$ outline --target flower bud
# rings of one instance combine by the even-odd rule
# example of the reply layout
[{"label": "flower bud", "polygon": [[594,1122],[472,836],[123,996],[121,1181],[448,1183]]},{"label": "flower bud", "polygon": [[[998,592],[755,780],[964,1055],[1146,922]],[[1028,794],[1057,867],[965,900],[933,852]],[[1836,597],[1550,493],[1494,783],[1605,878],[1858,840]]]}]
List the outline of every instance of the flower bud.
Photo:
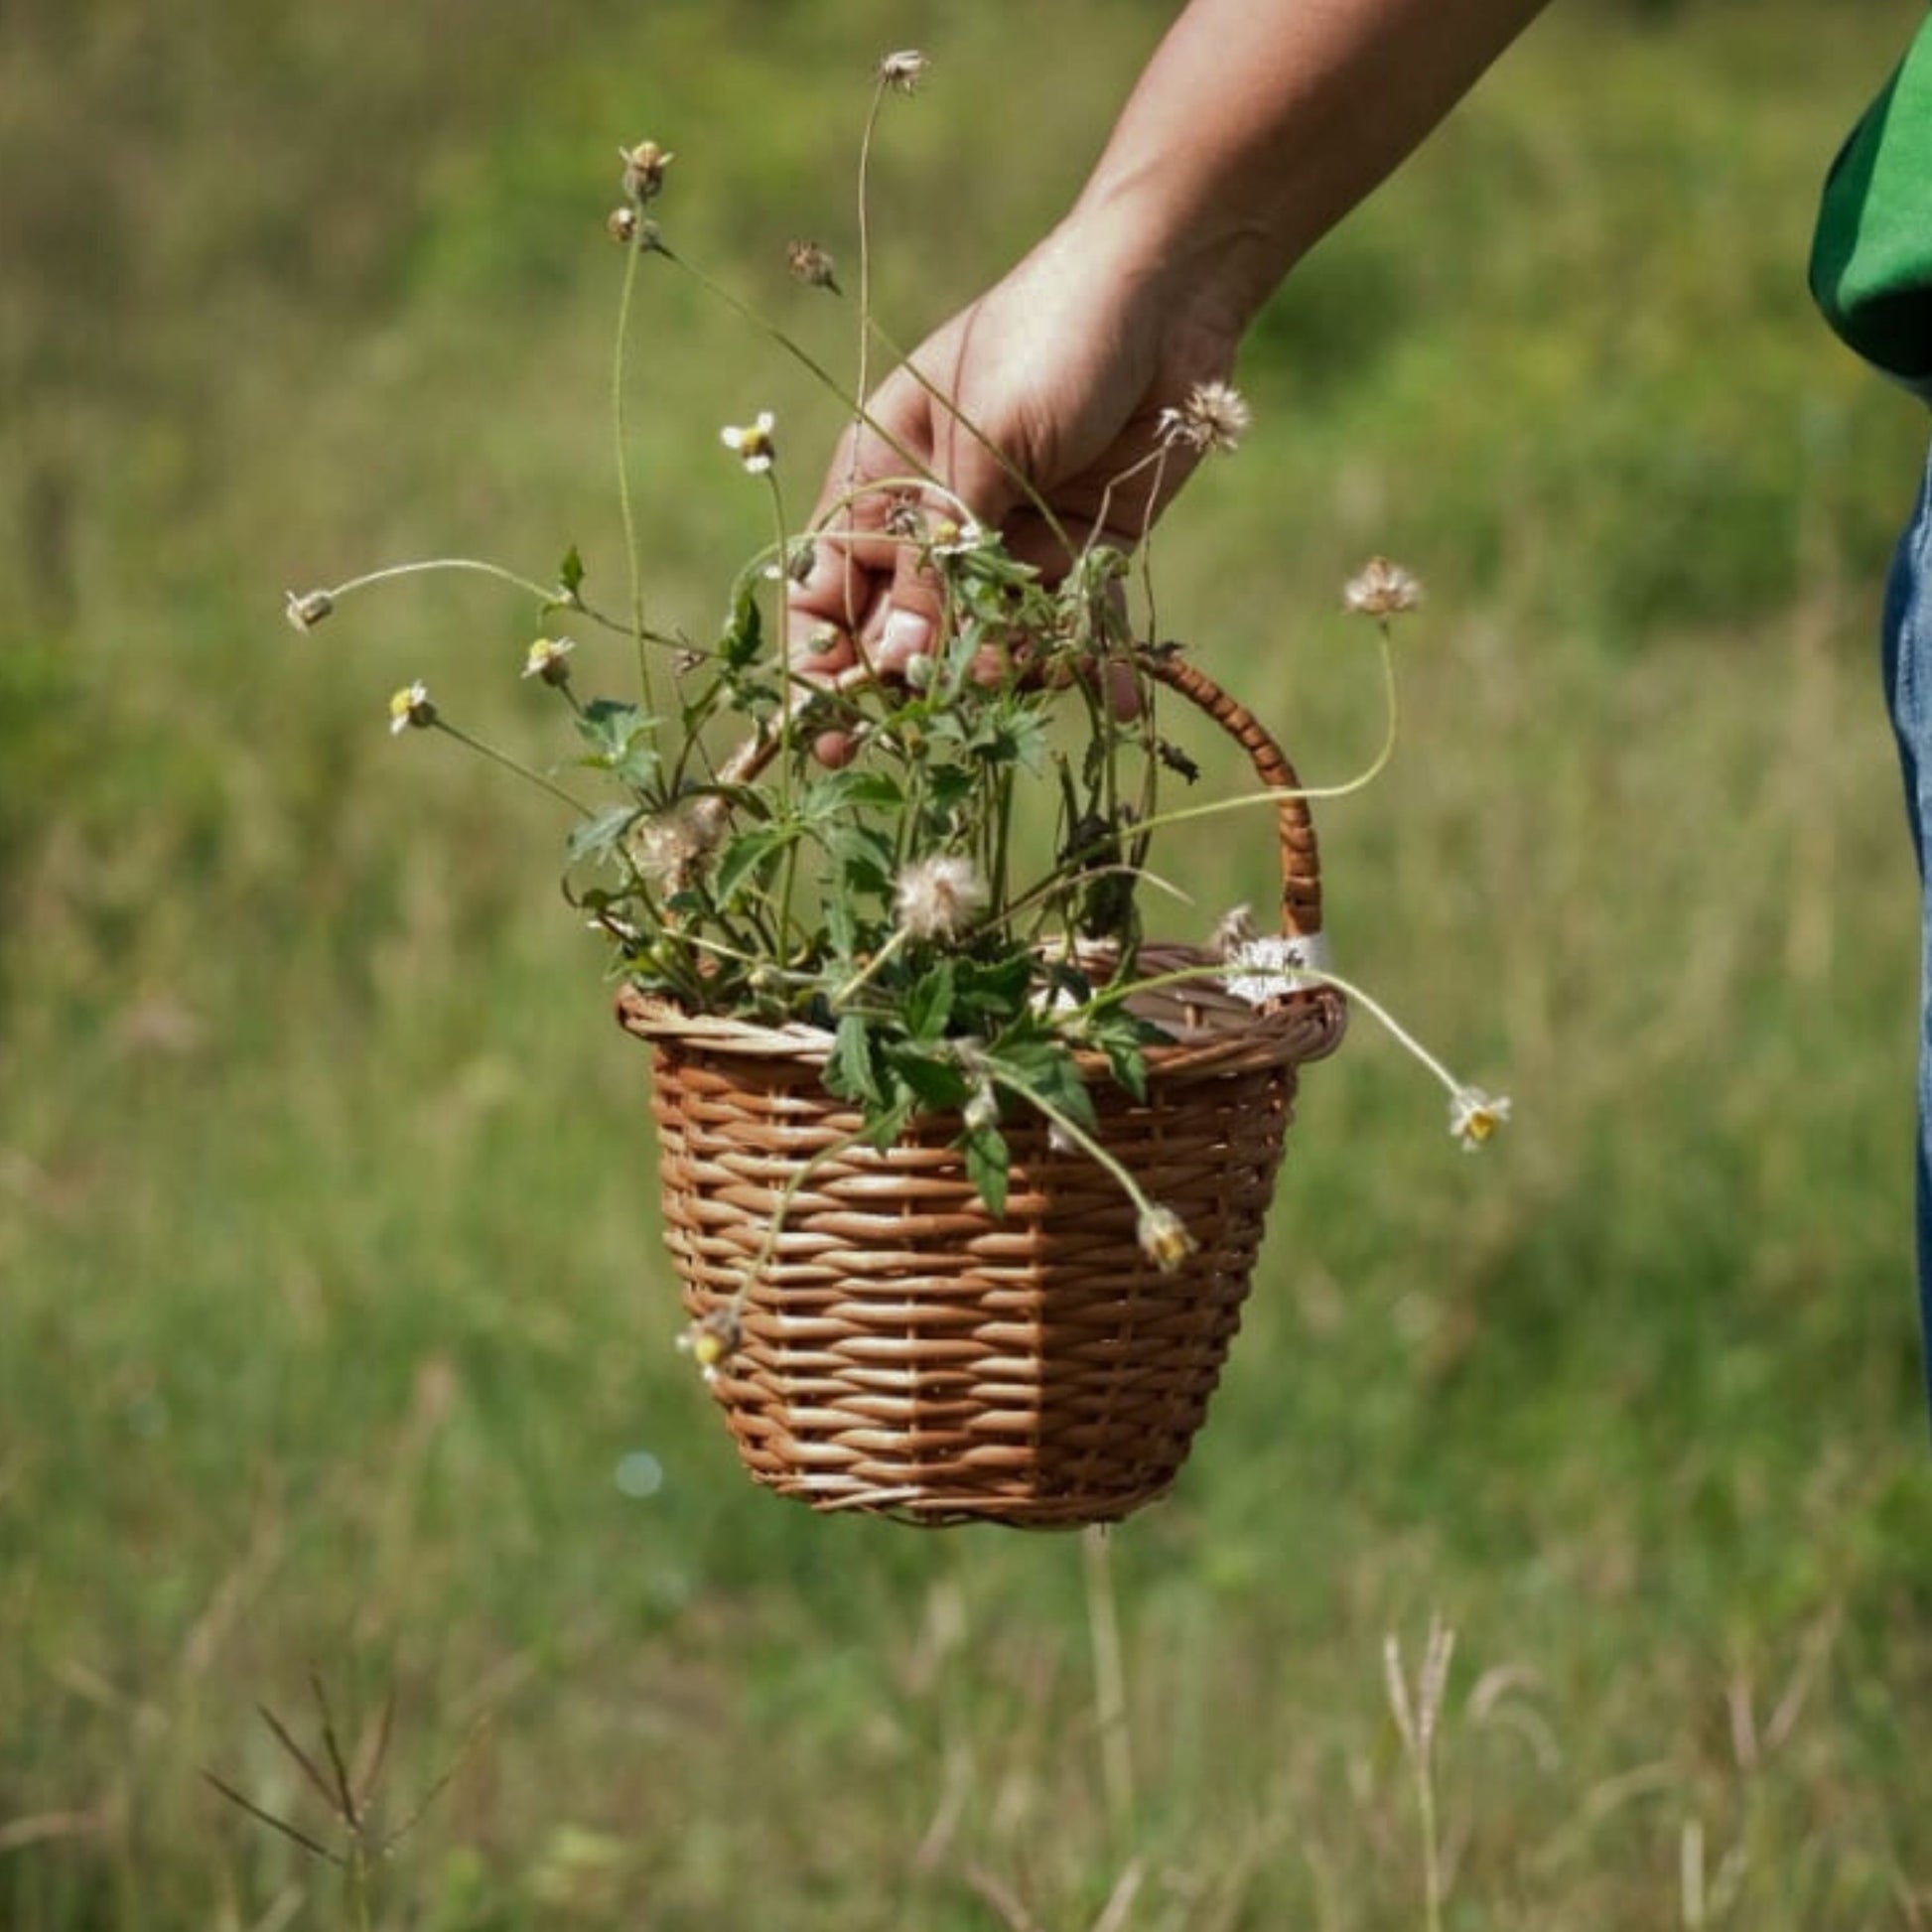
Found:
[{"label": "flower bud", "polygon": [[642,204],[653,199],[662,191],[664,171],[675,156],[659,147],[654,141],[646,140],[629,149],[620,148],[619,153],[623,164],[622,191],[633,203]]}]

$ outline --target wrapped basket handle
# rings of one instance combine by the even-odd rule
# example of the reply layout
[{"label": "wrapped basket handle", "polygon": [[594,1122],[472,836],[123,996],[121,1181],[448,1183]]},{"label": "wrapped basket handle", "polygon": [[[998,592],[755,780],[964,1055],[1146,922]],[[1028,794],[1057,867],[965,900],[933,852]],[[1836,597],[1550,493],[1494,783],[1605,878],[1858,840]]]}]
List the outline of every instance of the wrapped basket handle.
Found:
[{"label": "wrapped basket handle", "polygon": [[[1264,788],[1299,795],[1302,783],[1284,752],[1252,712],[1176,651],[1139,651],[1135,660],[1148,675],[1189,701],[1234,740],[1249,759]],[[1276,808],[1282,882],[1281,930],[1289,937],[1311,937],[1321,930],[1321,884],[1316,836],[1307,798],[1286,794]]]}]

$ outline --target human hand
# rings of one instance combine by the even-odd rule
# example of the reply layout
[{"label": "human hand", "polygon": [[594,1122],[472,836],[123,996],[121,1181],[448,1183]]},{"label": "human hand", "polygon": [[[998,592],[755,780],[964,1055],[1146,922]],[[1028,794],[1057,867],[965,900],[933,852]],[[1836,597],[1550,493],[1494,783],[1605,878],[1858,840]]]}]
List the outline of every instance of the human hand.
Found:
[{"label": "human hand", "polygon": [[1104,214],[1071,217],[995,287],[939,329],[882,384],[834,454],[812,520],[818,534],[811,573],[790,593],[790,634],[801,675],[828,678],[861,662],[890,675],[932,648],[940,588],[921,564],[921,546],[887,527],[896,503],[910,497],[929,517],[972,521],[1002,536],[1010,553],[1055,581],[1078,547],[1095,538],[1131,551],[1199,460],[1198,448],[1164,431],[1192,388],[1226,376],[1239,327],[1217,315],[1212,292],[1164,261],[1141,261],[1122,225]]}]

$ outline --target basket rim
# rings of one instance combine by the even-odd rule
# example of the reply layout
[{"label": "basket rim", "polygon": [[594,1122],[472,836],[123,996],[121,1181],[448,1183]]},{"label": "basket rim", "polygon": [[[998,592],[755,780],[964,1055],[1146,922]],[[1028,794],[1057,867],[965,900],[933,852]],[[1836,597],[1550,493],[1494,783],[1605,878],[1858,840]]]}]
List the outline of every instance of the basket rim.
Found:
[{"label": "basket rim", "polygon": [[[1130,1007],[1169,1034],[1168,1041],[1146,1047],[1149,1078],[1224,1072],[1260,1066],[1297,1065],[1327,1056],[1337,1048],[1346,1030],[1347,1002],[1334,986],[1310,986],[1256,1006],[1229,992],[1215,977],[1203,976],[1199,981],[1130,1002]],[[830,1059],[836,1039],[831,1031],[800,1022],[771,1025],[723,1014],[691,1013],[670,1000],[625,982],[616,995],[616,1016],[624,1030],[654,1043],[683,1046],[717,1054],[820,1066]],[[1158,972],[1223,963],[1218,953],[1190,944],[1151,943],[1140,948],[1140,959]],[[1109,1069],[1105,1054],[1079,1050],[1074,1061],[1085,1079],[1106,1076]]]}]

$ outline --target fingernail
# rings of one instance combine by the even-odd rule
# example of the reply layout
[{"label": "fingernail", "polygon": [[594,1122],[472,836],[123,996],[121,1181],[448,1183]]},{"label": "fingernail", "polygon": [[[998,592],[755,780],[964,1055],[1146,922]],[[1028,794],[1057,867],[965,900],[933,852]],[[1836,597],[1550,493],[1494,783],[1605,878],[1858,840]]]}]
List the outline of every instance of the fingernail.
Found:
[{"label": "fingernail", "polygon": [[895,608],[888,615],[882,629],[875,657],[880,668],[899,672],[913,657],[929,654],[932,631],[931,621],[917,612]]}]

